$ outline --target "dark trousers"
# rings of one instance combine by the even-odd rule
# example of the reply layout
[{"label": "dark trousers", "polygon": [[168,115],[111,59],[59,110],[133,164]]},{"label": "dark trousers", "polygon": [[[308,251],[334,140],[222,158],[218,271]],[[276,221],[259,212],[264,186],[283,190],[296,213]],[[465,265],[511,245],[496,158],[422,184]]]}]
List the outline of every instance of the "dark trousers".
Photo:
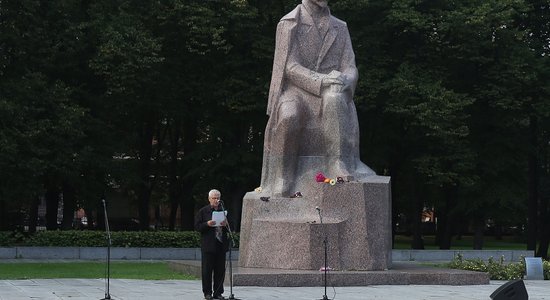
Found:
[{"label": "dark trousers", "polygon": [[[202,252],[202,290],[205,295],[212,295],[217,296],[223,294],[224,290],[223,286],[225,274],[225,266],[226,258],[225,251],[223,251],[223,247],[220,242],[219,248],[218,246],[216,252]],[[212,285],[212,277],[214,281]]]}]

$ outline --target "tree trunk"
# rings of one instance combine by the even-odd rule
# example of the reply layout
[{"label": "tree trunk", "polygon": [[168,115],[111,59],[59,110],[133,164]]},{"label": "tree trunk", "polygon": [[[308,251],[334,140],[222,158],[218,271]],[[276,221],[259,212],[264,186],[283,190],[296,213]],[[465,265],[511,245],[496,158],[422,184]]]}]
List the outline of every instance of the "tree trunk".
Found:
[{"label": "tree trunk", "polygon": [[[140,226],[139,224],[141,230],[148,230],[150,223],[149,214],[150,200],[151,192],[149,186],[150,185],[145,182],[140,183],[138,199],[139,205],[139,216]],[[143,177],[141,181],[146,181]]]},{"label": "tree trunk", "polygon": [[[182,186],[180,199],[181,199],[180,209],[181,223],[181,230],[194,230],[194,221],[195,201],[192,193],[195,182],[194,177],[183,174]],[[197,124],[195,120],[191,119],[187,119],[183,127],[183,150],[186,155],[193,152],[196,147],[197,139]],[[192,161],[186,158],[184,168],[188,170],[193,169],[194,166]],[[205,202],[201,202],[201,206],[207,204],[207,195],[201,195],[201,199],[204,199]]]},{"label": "tree trunk", "polygon": [[0,192],[0,231],[7,231],[8,229],[8,223],[7,221],[8,219],[6,206],[4,198]]},{"label": "tree trunk", "polygon": [[539,224],[541,225],[541,232],[539,246],[535,256],[541,257],[548,260],[548,252],[550,240],[550,211],[548,205],[549,197],[545,197],[541,199]]},{"label": "tree trunk", "polygon": [[536,250],[538,227],[537,229],[538,209],[538,182],[539,178],[538,173],[538,162],[537,151],[538,145],[537,138],[538,124],[536,116],[531,116],[529,124],[530,150],[528,157],[528,206],[527,204],[528,211],[527,234],[527,250]]},{"label": "tree trunk", "polygon": [[[97,211],[95,218],[95,228],[101,230],[106,230],[105,217],[105,210],[109,211],[109,199],[105,199],[104,195],[100,201],[96,202],[96,205],[94,206],[96,213]],[[88,217],[89,222],[94,219],[93,218],[93,213],[94,209],[88,209],[90,210],[86,210],[87,216],[89,211],[91,216],[92,217]],[[105,200],[105,203],[103,203],[103,200]]]},{"label": "tree trunk", "polygon": [[447,210],[443,207],[441,207],[438,211],[437,220],[437,224],[435,236],[435,245],[440,245],[442,240],[443,240],[444,231],[446,227],[447,217]]},{"label": "tree trunk", "polygon": [[242,201],[244,196],[246,192],[242,185],[235,185],[235,187],[230,190],[228,195],[230,200],[228,203],[225,203],[226,207],[225,207],[228,212],[228,220],[231,226],[231,230],[235,232],[240,231],[241,214],[242,206]]},{"label": "tree trunk", "polygon": [[45,195],[46,205],[46,217],[45,215],[46,222],[46,226],[47,230],[53,230],[58,229],[57,219],[59,199],[59,191],[58,187],[52,184],[48,184]]},{"label": "tree trunk", "polygon": [[[84,210],[87,220],[87,228],[90,229],[94,229],[98,228],[98,221],[94,216],[94,211],[91,207],[87,206],[89,207],[85,207]],[[101,214],[103,214],[102,212]]]},{"label": "tree trunk", "polygon": [[[169,226],[169,230],[171,231],[175,230],[175,228],[177,213],[179,206],[179,201],[175,202],[170,202],[170,207]],[[175,200],[180,200],[178,199],[177,199]]]},{"label": "tree trunk", "polygon": [[[193,190],[193,180],[188,180],[183,186],[182,201],[180,213],[181,219],[181,229],[185,231],[190,231],[194,230],[194,217],[195,203],[192,192]],[[200,195],[203,196],[204,201],[201,205],[207,205],[207,195]]]},{"label": "tree trunk", "polygon": [[495,232],[494,230],[495,239],[501,241],[499,240],[503,240],[503,226],[500,224],[495,224]]},{"label": "tree trunk", "polygon": [[143,122],[141,129],[140,127],[139,138],[139,175],[140,181],[138,184],[138,200],[140,227],[141,230],[149,230],[149,206],[152,189],[151,177],[151,167],[152,149],[154,130],[154,122],[149,119],[149,120]]},{"label": "tree trunk", "polygon": [[473,249],[476,250],[481,250],[483,249],[484,237],[485,221],[483,217],[479,216],[475,216],[474,219],[474,234]]},{"label": "tree trunk", "polygon": [[63,217],[62,226],[61,226],[63,230],[69,230],[73,228],[74,214],[76,210],[76,198],[74,186],[67,182],[63,182]]},{"label": "tree trunk", "polygon": [[164,225],[161,214],[161,209],[160,205],[155,205],[155,230],[158,230],[165,226]]},{"label": "tree trunk", "polygon": [[412,234],[411,249],[423,249],[425,248],[422,231],[422,214],[424,207],[423,197],[417,193],[415,188],[415,191],[411,194],[414,195],[411,214],[411,219],[412,217],[411,224]]},{"label": "tree trunk", "polygon": [[[541,151],[541,157],[542,159],[541,164],[543,167],[544,173],[540,176],[544,178],[541,182],[541,195],[545,195],[540,199],[540,217],[541,231],[539,247],[536,255],[546,259],[550,258],[549,257],[548,252],[550,244],[550,174],[550,149],[549,144],[543,144]],[[550,136],[546,136],[543,140],[548,140]]]},{"label": "tree trunk", "polygon": [[36,196],[31,200],[31,204],[29,210],[29,225],[28,223],[29,228],[28,232],[31,233],[35,233],[38,223],[38,209],[40,202],[40,197]]},{"label": "tree trunk", "polygon": [[550,241],[550,216],[547,216],[545,220],[544,219],[544,224],[540,241],[538,250],[537,251],[536,256],[541,257],[545,259],[548,259],[548,253]]},{"label": "tree trunk", "polygon": [[178,178],[178,155],[179,147],[180,131],[179,124],[176,122],[171,131],[170,142],[169,182],[169,195],[170,209],[169,226],[169,230],[175,230],[175,222],[179,205],[181,194],[180,190],[181,190]]},{"label": "tree trunk", "polygon": [[453,211],[455,206],[456,189],[450,187],[445,189],[445,204],[446,202],[444,216],[442,216],[444,219],[441,235],[439,242],[439,248],[443,250],[447,250],[451,248],[454,225]]}]

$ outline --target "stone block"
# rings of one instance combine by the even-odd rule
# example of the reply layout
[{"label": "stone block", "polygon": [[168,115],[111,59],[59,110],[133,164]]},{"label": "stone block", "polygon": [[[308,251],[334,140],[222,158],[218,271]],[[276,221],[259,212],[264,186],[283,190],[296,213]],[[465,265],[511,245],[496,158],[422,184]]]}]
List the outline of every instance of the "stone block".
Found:
[{"label": "stone block", "polygon": [[428,284],[435,285],[444,285],[449,283],[450,281],[450,275],[446,273],[441,273],[437,272],[439,273],[414,273],[410,274],[409,283],[409,284],[418,285],[424,285]]},{"label": "stone block", "polygon": [[278,286],[277,281],[276,275],[270,274],[235,274],[233,277],[233,282],[235,286],[255,286],[270,287],[274,287]]},{"label": "stone block", "polygon": [[[367,275],[369,274],[357,272],[349,272],[329,271],[327,274],[327,286],[367,286]],[[321,276],[325,276],[323,272],[320,272]],[[323,282],[324,284],[324,277],[322,277]]]},{"label": "stone block", "polygon": [[455,253],[454,251],[440,250],[410,250],[410,260],[413,261],[450,261],[452,260]]},{"label": "stone block", "polygon": [[0,259],[12,259],[16,258],[16,248],[14,247],[0,247]]},{"label": "stone block", "polygon": [[[318,183],[314,191],[304,194],[302,198],[273,197],[266,201],[261,201],[258,193],[251,192],[244,196],[240,239],[239,263],[241,267],[255,267],[316,270],[323,266],[324,249],[322,241],[326,234],[327,237],[330,267],[340,270],[384,270],[390,268],[392,259],[391,242],[391,197],[389,177],[371,176],[366,182],[349,182],[333,185]],[[319,207],[323,222],[322,226],[319,214],[315,207]]]},{"label": "stone block", "polygon": [[411,251],[409,250],[393,249],[392,252],[392,260],[395,261],[411,261]]},{"label": "stone block", "polygon": [[532,257],[535,253],[532,251],[516,250],[419,250],[395,249],[392,252],[393,261],[450,261],[460,254],[461,254],[464,259],[480,259],[487,260],[492,257],[493,259],[498,260],[503,255],[505,262],[516,262],[521,261],[522,257]]},{"label": "stone block", "polygon": [[79,247],[17,247],[16,254],[16,258],[31,259],[79,259]]},{"label": "stone block", "polygon": [[106,259],[107,252],[107,248],[105,247],[81,247],[79,250],[79,257],[80,259],[89,260],[101,260]]},{"label": "stone block", "polygon": [[111,248],[111,259],[128,260],[137,260],[141,259],[141,249],[139,248],[130,248],[118,247],[115,247]]},{"label": "stone block", "polygon": [[464,259],[481,259],[486,261],[491,258],[495,260],[500,260],[502,256],[502,258],[508,262],[512,261],[512,251],[508,250],[485,250],[481,251],[477,250],[460,250],[456,251],[456,255],[461,254]]},{"label": "stone block", "polygon": [[515,262],[517,262],[521,261],[523,257],[534,257],[534,250],[516,250],[512,251],[512,256],[511,260]]},{"label": "stone block", "polygon": [[300,287],[309,285],[314,286],[323,286],[323,278],[321,272],[317,273],[319,274],[309,273],[303,274],[299,274],[285,273],[277,275],[277,286],[294,287]]},{"label": "stone block", "polygon": [[[255,242],[256,251],[249,258],[249,262],[256,267],[311,270],[321,268],[324,264],[324,248],[323,244],[324,234],[328,235],[326,240],[330,241],[328,246],[331,258],[338,257],[338,250],[335,246],[338,239],[338,232],[341,227],[339,222],[321,224],[302,222],[298,220],[277,220],[255,219],[252,224],[251,237]],[[340,267],[338,259],[328,265],[336,269]]]},{"label": "stone block", "polygon": [[472,285],[489,284],[490,280],[488,274],[483,272],[472,272],[468,273],[460,272],[458,273],[452,273],[449,278],[450,282],[445,284],[450,285]]},{"label": "stone block", "polygon": [[[137,260],[141,259],[141,248],[112,247],[111,246],[110,253],[110,258],[114,260]],[[102,260],[107,258],[107,247],[81,247],[80,250],[80,259]]]},{"label": "stone block", "polygon": [[410,274],[406,272],[379,271],[374,272],[367,272],[365,275],[366,285],[408,285],[410,280]]}]

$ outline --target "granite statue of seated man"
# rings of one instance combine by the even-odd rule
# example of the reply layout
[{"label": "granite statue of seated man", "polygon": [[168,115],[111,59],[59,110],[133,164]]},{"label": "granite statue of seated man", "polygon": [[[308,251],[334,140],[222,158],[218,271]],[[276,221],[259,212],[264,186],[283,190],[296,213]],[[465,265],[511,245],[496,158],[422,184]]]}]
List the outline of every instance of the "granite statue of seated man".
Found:
[{"label": "granite statue of seated man", "polygon": [[331,178],[341,177],[359,181],[376,173],[360,161],[359,150],[359,129],[356,109],[353,100],[358,74],[350,38],[346,23],[332,16],[328,7],[327,0],[303,0],[301,4],[281,19],[277,27],[275,55],[267,111],[269,118],[265,133],[264,152],[261,187],[264,192],[276,196],[290,196],[296,191],[305,189],[307,184],[315,182],[315,174],[320,172]]}]

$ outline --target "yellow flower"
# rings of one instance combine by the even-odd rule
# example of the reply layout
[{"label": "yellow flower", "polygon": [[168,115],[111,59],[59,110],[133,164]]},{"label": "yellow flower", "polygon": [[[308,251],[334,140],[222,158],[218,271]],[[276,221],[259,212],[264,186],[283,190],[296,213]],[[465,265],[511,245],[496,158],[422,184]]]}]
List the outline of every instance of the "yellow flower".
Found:
[{"label": "yellow flower", "polygon": [[262,187],[257,187],[257,189],[256,187],[254,191],[258,193],[261,193],[262,191]]},{"label": "yellow flower", "polygon": [[336,184],[336,180],[332,179],[329,181],[330,185],[335,185]]}]

